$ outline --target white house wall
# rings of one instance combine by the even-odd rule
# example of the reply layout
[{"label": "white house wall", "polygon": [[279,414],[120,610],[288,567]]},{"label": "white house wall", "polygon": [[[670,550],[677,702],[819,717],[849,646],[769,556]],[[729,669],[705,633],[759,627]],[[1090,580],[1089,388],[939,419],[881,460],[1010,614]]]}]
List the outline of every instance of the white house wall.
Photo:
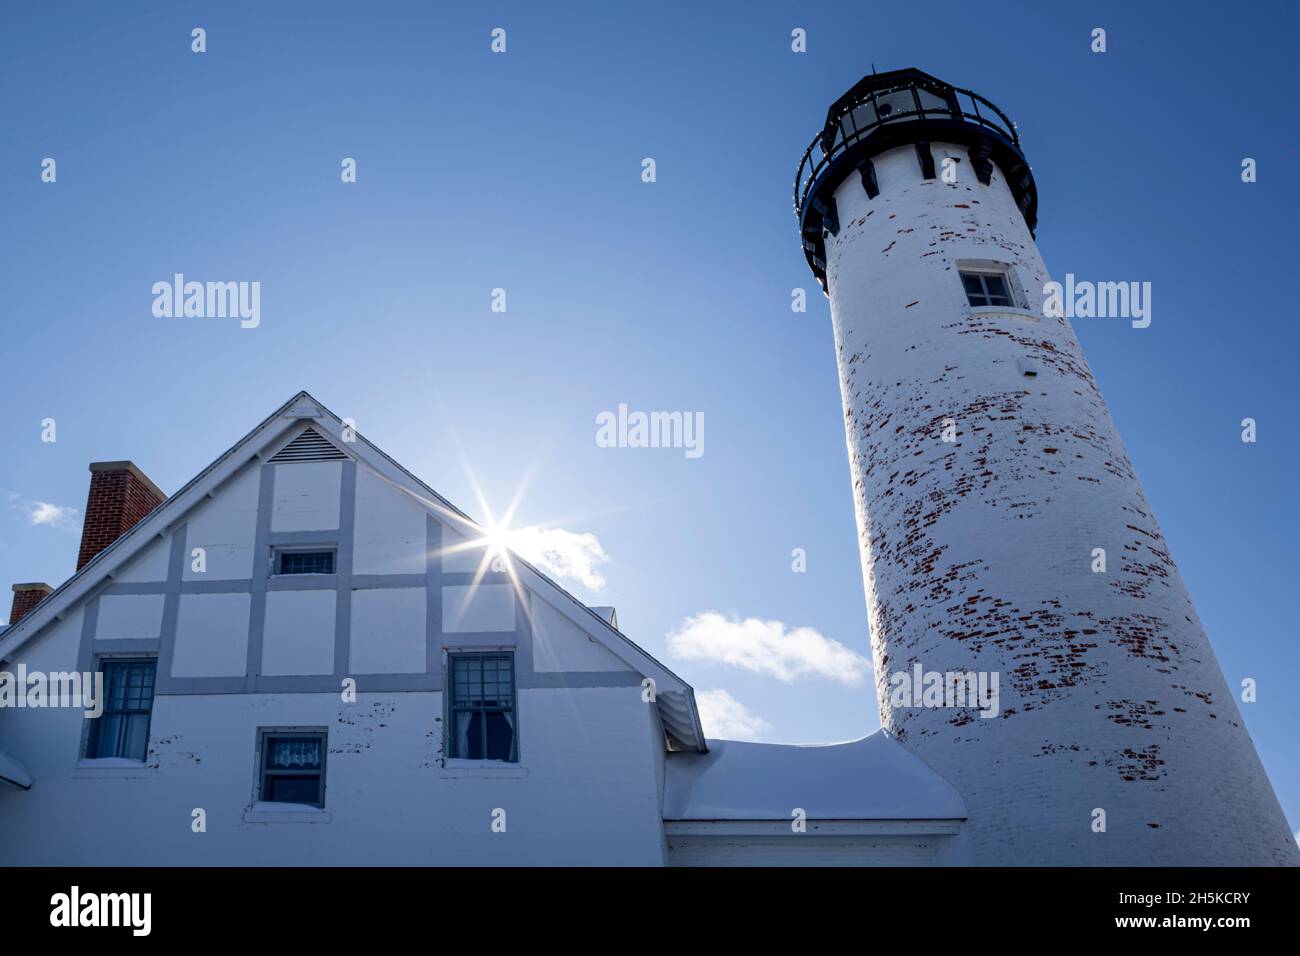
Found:
[{"label": "white house wall", "polygon": [[[182,575],[185,581],[248,579],[252,576],[256,543],[260,480],[260,469],[248,466],[219,490],[222,504],[218,507],[201,507],[189,517],[187,529],[187,556]],[[202,547],[204,554],[204,570],[196,572],[193,551]]]},{"label": "white house wall", "polygon": [[379,574],[424,573],[426,558],[426,510],[416,499],[392,487],[390,483],[362,468],[357,474],[353,566],[354,574]]},{"label": "white house wall", "polygon": [[162,594],[113,594],[104,596],[99,600],[98,619],[95,637],[99,640],[129,640],[158,639],[162,630],[164,607],[164,599]]},{"label": "white house wall", "polygon": [[251,601],[248,593],[219,593],[215,594],[183,594],[179,599],[179,615],[170,674],[177,677],[243,677],[247,663],[247,640]]},{"label": "white house wall", "polygon": [[513,631],[515,626],[515,594],[511,584],[493,584],[481,583],[476,586],[472,584],[444,586],[442,590],[444,617],[444,631],[448,633],[483,632],[500,632]]},{"label": "white house wall", "polygon": [[820,835],[816,824],[805,834],[749,835],[686,835],[669,832],[667,838],[667,865],[674,866],[744,867],[759,866],[828,866],[863,867],[952,865],[951,843],[956,837],[927,835],[907,836]]},{"label": "white house wall", "polygon": [[340,486],[343,463],[338,461],[298,463],[269,466],[274,472],[274,508],[271,527],[273,531],[284,532],[337,529],[339,525]]},{"label": "white house wall", "polygon": [[[520,601],[507,573],[485,569],[477,595],[465,601],[479,564],[442,558],[443,539],[458,535],[431,514],[414,509],[410,495],[371,475],[356,461],[265,465],[255,460],[185,514],[124,573],[103,580],[1,666],[4,670],[93,671],[107,655],[157,654],[158,664],[148,760],[140,767],[117,768],[81,763],[87,723],[76,709],[0,709],[0,748],[19,757],[37,779],[32,791],[0,790],[0,864],[257,863],[662,863],[664,853],[660,814],[663,736],[654,705],[641,699],[641,677],[527,589]],[[442,758],[444,659],[448,649],[514,648],[519,712],[520,765],[456,766]],[[251,813],[258,729],[271,727],[327,730],[326,822],[264,823]],[[336,549],[336,574],[272,576],[272,549],[314,545]],[[498,807],[507,811],[507,833],[493,833],[490,814]],[[190,831],[195,807],[207,812],[207,834]],[[540,607],[544,638],[535,638],[529,608]],[[345,677],[356,680],[357,702],[342,699]],[[205,548],[207,569],[195,571],[195,547]]]},{"label": "white house wall", "polygon": [[[663,859],[653,748],[646,746],[652,714],[635,687],[525,690],[519,695],[520,764],[488,768],[443,767],[438,746],[443,710],[440,692],[362,694],[354,704],[343,704],[337,694],[167,695],[155,700],[149,760],[139,769],[77,767],[75,745],[82,721],[74,711],[16,712],[19,733],[47,738],[54,746],[25,752],[23,760],[38,781],[32,791],[0,794],[0,861],[5,865],[59,864],[310,865],[436,865],[565,864],[660,865]],[[327,733],[325,813],[289,813],[272,823],[254,809],[258,731],[267,727],[324,729]],[[195,809],[204,813],[206,832],[192,830]],[[504,811],[505,832],[493,832],[494,811]]]},{"label": "white house wall", "polygon": [[337,598],[335,590],[287,590],[268,593],[265,597],[265,615],[263,625],[260,673],[270,676],[334,674],[336,637],[335,617]]},{"label": "white house wall", "polygon": [[604,647],[596,642],[548,602],[540,598],[532,600],[533,650],[535,670],[550,672],[596,672],[626,669],[622,663]]},{"label": "white house wall", "polygon": [[422,588],[359,589],[353,592],[350,652],[350,670],[357,674],[406,673],[424,673],[427,667],[426,620],[427,611],[426,592]]},{"label": "white house wall", "polygon": [[159,539],[149,544],[130,562],[122,569],[115,574],[115,580],[126,583],[147,582],[166,579],[169,556],[169,547],[165,540]]}]

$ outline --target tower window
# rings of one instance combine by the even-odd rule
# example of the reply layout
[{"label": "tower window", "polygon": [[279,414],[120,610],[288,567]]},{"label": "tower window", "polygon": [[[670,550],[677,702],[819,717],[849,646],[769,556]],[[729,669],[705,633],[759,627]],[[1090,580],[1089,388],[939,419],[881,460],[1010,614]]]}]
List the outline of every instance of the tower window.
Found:
[{"label": "tower window", "polygon": [[1013,303],[1006,274],[998,273],[961,271],[960,275],[969,303],[972,307],[1012,307]]}]

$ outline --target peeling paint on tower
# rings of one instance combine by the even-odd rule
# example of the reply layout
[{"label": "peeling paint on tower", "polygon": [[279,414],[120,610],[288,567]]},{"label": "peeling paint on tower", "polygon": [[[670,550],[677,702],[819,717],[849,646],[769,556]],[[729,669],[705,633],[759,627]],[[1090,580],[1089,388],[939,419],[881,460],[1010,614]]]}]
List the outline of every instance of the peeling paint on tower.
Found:
[{"label": "peeling paint on tower", "polygon": [[[1183,583],[1072,328],[1065,319],[1043,316],[1042,289],[1050,278],[1032,237],[1037,195],[1010,125],[990,153],[991,130],[898,115],[905,85],[956,101],[957,92],[915,70],[869,77],[833,107],[823,143],[837,142],[826,164],[806,179],[800,212],[807,255],[830,297],[882,725],[960,790],[969,810],[968,836],[977,863],[1235,865],[1300,862],[1294,841]],[[1002,707],[996,720],[966,710],[891,706],[889,675],[919,664],[925,671],[1000,673]],[[1002,273],[1016,294],[1012,307],[972,307],[960,271]],[[928,177],[914,146],[921,141],[936,159],[958,159],[955,183]],[[888,90],[896,111],[865,134],[863,117]],[[1093,807],[1107,808],[1107,833],[1090,831]],[[853,114],[859,138],[830,120]],[[1109,555],[1106,571],[1092,570],[1095,547]]]}]

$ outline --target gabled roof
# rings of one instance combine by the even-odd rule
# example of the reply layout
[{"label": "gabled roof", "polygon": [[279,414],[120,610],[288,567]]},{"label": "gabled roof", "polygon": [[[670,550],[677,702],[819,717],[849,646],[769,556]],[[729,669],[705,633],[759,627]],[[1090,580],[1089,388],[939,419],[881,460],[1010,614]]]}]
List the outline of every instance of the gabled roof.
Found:
[{"label": "gabled roof", "polygon": [[[166,536],[192,512],[252,461],[268,462],[305,423],[360,464],[425,507],[432,514],[472,537],[484,531],[478,524],[376,446],[354,431],[355,441],[343,442],[344,422],[307,392],[301,390],[130,530],[52,592],[17,623],[0,633],[0,661],[11,660],[16,651],[66,614],[83,598],[113,576],[155,539]],[[559,612],[637,673],[654,680],[657,710],[671,749],[703,752],[706,747],[692,688],[603,618],[526,561],[511,554],[521,584],[541,594]]]}]

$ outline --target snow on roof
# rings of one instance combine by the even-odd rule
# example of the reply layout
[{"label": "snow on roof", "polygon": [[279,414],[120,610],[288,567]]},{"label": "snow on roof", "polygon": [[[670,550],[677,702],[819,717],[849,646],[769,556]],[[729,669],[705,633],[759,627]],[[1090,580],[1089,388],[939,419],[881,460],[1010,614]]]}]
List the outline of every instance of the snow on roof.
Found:
[{"label": "snow on roof", "polygon": [[707,754],[675,753],[668,756],[663,815],[665,820],[790,820],[793,809],[802,807],[810,820],[890,820],[963,819],[967,815],[962,799],[950,784],[884,732],[880,731],[857,741],[825,745],[789,745],[709,740]]},{"label": "snow on roof", "polygon": [[6,752],[0,751],[0,782],[8,783],[25,790],[30,789],[34,782],[30,774],[19,760]]}]

